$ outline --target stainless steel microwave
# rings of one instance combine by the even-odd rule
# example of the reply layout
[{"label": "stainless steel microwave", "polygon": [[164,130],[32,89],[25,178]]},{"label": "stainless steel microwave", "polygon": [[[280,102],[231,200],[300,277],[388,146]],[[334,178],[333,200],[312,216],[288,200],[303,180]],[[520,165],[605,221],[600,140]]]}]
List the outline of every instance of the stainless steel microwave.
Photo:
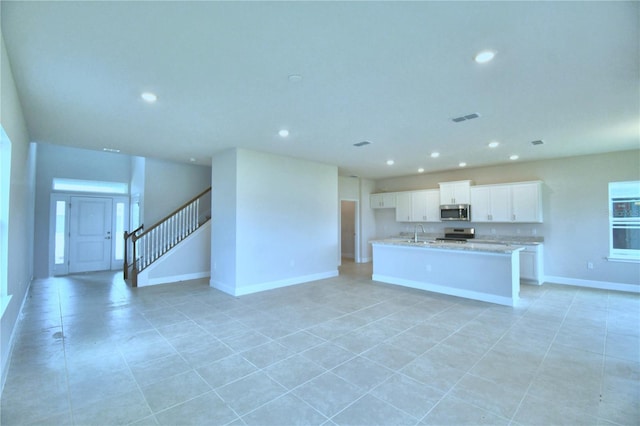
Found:
[{"label": "stainless steel microwave", "polygon": [[469,204],[457,204],[453,205],[440,205],[440,219],[443,221],[470,221],[471,217],[471,209]]}]

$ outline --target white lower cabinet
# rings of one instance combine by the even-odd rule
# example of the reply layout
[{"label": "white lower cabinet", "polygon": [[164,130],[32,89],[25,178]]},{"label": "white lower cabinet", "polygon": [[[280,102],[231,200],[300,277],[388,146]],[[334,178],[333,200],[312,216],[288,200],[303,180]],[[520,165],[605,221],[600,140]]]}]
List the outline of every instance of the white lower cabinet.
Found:
[{"label": "white lower cabinet", "polygon": [[543,275],[543,247],[540,243],[539,245],[527,245],[524,250],[520,251],[520,279],[524,281],[531,282],[538,285],[542,284],[544,279]]}]

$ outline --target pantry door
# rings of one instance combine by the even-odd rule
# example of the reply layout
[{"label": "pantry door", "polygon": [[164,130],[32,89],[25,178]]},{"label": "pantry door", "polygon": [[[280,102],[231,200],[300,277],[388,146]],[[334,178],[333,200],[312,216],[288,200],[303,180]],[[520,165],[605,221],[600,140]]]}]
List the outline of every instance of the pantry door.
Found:
[{"label": "pantry door", "polygon": [[112,234],[112,199],[95,197],[71,197],[71,203],[69,213],[69,272],[73,273],[94,271],[109,270],[111,266]]}]

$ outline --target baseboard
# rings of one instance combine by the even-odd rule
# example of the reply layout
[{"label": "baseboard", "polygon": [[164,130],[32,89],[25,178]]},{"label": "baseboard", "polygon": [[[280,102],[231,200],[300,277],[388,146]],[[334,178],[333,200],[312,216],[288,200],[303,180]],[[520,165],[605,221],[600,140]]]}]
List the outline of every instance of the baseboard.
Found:
[{"label": "baseboard", "polygon": [[8,373],[10,363],[12,356],[13,348],[14,350],[16,336],[17,336],[21,327],[22,318],[21,318],[24,306],[26,302],[27,297],[30,291],[30,288],[33,282],[33,276],[30,280],[24,293],[22,301],[18,311],[18,314],[9,339],[8,344],[9,349],[7,354],[6,361],[6,365],[2,365],[1,375],[0,380],[0,395],[3,393],[4,387]]},{"label": "baseboard", "polygon": [[164,277],[146,280],[144,277],[138,276],[138,282],[137,287],[143,287],[147,286],[165,284],[176,283],[176,282],[192,280],[206,278],[210,277],[210,271],[195,273],[172,276]]},{"label": "baseboard", "polygon": [[240,296],[265,291],[290,286],[323,279],[335,277],[339,275],[338,270],[333,270],[320,273],[294,277],[286,279],[250,285],[249,286],[233,287],[226,284],[210,280],[210,286],[233,296]]},{"label": "baseboard", "polygon": [[603,281],[589,280],[547,275],[545,278],[545,284],[557,284],[590,288],[636,293],[640,293],[640,285]]},{"label": "baseboard", "polygon": [[375,274],[371,277],[375,281],[407,287],[448,295],[498,304],[508,306],[515,306],[518,302],[508,297],[500,296],[477,292],[469,290],[453,288],[434,284],[397,278]]}]

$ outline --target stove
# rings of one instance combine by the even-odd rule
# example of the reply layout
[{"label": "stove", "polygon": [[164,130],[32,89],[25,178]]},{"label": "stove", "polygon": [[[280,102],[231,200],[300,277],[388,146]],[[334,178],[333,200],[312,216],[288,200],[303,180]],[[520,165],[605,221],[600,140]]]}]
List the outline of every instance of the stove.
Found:
[{"label": "stove", "polygon": [[466,243],[469,239],[473,239],[475,236],[475,228],[445,228],[445,233],[443,237],[436,238],[436,241],[442,241],[458,243]]}]

